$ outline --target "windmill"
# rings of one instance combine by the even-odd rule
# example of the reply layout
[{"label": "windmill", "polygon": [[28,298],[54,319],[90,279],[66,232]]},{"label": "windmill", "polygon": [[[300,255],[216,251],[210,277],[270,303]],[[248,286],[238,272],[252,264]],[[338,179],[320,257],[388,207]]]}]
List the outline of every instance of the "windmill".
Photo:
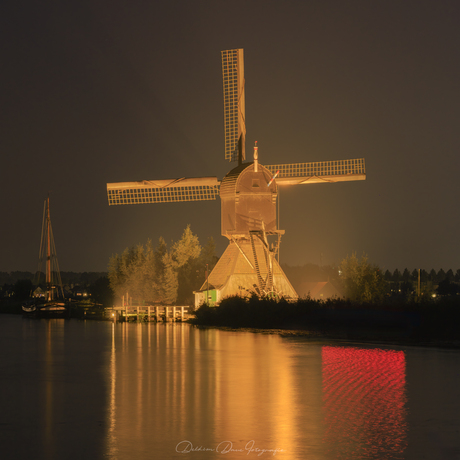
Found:
[{"label": "windmill", "polygon": [[255,293],[259,295],[272,295],[296,298],[297,294],[282,270],[276,258],[284,230],[278,229],[277,214],[278,186],[300,184],[325,183],[366,179],[364,158],[355,159],[289,164],[263,165],[259,163],[257,142],[254,147],[254,157],[252,162],[245,162],[246,127],[245,122],[245,87],[243,49],[222,50],[225,138],[225,160],[239,163],[220,181],[215,177],[183,178],[134,182],[107,183],[108,205],[121,205],[191,201],[214,200],[220,195],[221,203],[221,234],[230,240],[226,250],[199,291],[195,292],[195,302],[199,305],[203,300],[217,302],[228,295]]}]

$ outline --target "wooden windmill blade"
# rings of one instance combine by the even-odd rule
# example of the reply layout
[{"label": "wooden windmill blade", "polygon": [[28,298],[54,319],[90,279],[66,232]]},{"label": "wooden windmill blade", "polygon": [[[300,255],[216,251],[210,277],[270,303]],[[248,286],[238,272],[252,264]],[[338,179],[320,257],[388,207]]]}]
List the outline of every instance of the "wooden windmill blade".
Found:
[{"label": "wooden windmill blade", "polygon": [[246,136],[245,115],[245,91],[244,68],[244,60],[243,49],[235,49],[231,50],[221,51],[222,59],[223,86],[224,102],[225,149],[225,159],[229,161],[238,161],[240,165],[245,159],[245,140]]},{"label": "wooden windmill blade", "polygon": [[363,158],[353,159],[290,164],[264,165],[276,178],[276,184],[281,185],[307,184],[314,183],[327,183],[345,181],[366,180],[365,162]]},{"label": "wooden windmill blade", "polygon": [[130,182],[107,183],[107,192],[109,205],[122,205],[177,202],[194,201],[215,200],[219,194],[219,187],[220,183],[216,177],[202,177],[198,178],[185,178],[162,180]]}]

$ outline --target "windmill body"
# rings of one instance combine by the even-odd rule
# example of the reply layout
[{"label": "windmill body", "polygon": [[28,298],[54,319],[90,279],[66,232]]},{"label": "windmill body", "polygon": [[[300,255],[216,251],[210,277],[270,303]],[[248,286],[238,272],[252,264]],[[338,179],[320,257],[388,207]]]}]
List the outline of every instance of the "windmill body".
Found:
[{"label": "windmill body", "polygon": [[221,227],[222,235],[230,239],[234,237],[245,237],[252,231],[259,231],[264,228],[266,232],[275,232],[277,228],[277,215],[276,211],[277,187],[275,180],[268,186],[272,176],[269,170],[259,164],[256,172],[253,163],[245,163],[230,171],[223,179],[220,187],[221,209]]},{"label": "windmill body", "polygon": [[281,237],[285,233],[277,226],[277,208],[278,186],[287,185],[362,180],[366,178],[364,159],[339,160],[293,164],[261,165],[258,160],[257,142],[254,148],[254,162],[245,162],[245,140],[246,136],[245,115],[243,49],[222,51],[225,141],[225,160],[238,162],[238,166],[234,168],[220,181],[215,177],[187,178],[133,182],[107,183],[109,205],[160,203],[188,201],[214,200],[220,194],[221,204],[221,234],[230,240],[228,247],[199,291],[195,292],[196,306],[205,301],[218,302],[229,295],[272,295],[295,298],[296,294],[276,259]]}]

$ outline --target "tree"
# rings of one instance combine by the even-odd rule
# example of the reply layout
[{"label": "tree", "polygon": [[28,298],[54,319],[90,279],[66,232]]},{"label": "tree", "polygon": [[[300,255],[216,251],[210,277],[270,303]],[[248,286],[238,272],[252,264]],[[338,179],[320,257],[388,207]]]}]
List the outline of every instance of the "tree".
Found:
[{"label": "tree", "polygon": [[167,246],[165,241],[163,237],[159,237],[159,241],[154,253],[154,269],[157,282],[156,295],[156,301],[161,303],[165,303],[165,287],[166,265],[164,259],[167,252]]},{"label": "tree", "polygon": [[350,257],[348,257],[342,261],[340,268],[345,289],[346,295],[349,299],[360,303],[377,301],[382,299],[386,291],[384,278],[378,267],[369,264],[367,256],[363,255],[359,261],[354,252]]},{"label": "tree", "polygon": [[436,291],[440,295],[446,296],[455,295],[459,293],[459,287],[456,283],[452,282],[450,282],[448,278],[445,278],[444,280],[440,282]]},{"label": "tree", "polygon": [[33,284],[31,280],[29,279],[20,279],[15,282],[15,283],[13,287],[13,291],[15,295],[15,296],[18,300],[22,300],[26,299],[31,296],[31,295],[33,288]]},{"label": "tree", "polygon": [[460,269],[457,269],[455,274],[454,281],[459,282],[460,282]]},{"label": "tree", "polygon": [[402,279],[402,277],[401,272],[397,269],[395,269],[393,273],[392,281],[397,282],[399,283]]},{"label": "tree", "polygon": [[410,273],[408,269],[406,267],[402,275],[402,281],[404,282],[408,282],[410,279]]},{"label": "tree", "polygon": [[213,237],[209,237],[207,243],[203,248],[198,260],[197,277],[197,284],[196,289],[199,289],[203,284],[206,279],[207,275],[212,271],[218,261],[218,258],[215,253],[216,247]]},{"label": "tree", "polygon": [[177,268],[177,302],[180,304],[186,304],[193,305],[194,296],[193,291],[199,288],[197,277],[197,272],[199,268],[200,257],[202,250],[197,236],[192,233],[189,225],[188,225],[179,241],[173,245],[173,259],[175,260]]},{"label": "tree", "polygon": [[126,267],[127,273],[128,292],[131,297],[137,299],[137,300],[144,299],[144,290],[145,282],[144,277],[145,255],[143,246],[140,244],[129,251],[129,256]]},{"label": "tree", "polygon": [[166,252],[163,257],[164,268],[163,291],[164,295],[162,300],[166,303],[173,303],[177,300],[178,280],[177,269],[177,265],[173,258],[172,253]]},{"label": "tree", "polygon": [[107,307],[112,305],[114,296],[113,291],[110,286],[110,282],[108,277],[100,277],[89,287],[89,291],[94,301]]},{"label": "tree", "polygon": [[436,280],[438,284],[439,283],[444,280],[446,279],[446,275],[445,271],[441,268],[438,272],[436,276]]},{"label": "tree", "polygon": [[[146,255],[142,245],[137,245],[136,247],[128,248],[123,252],[121,256],[117,255],[112,256],[109,261],[109,271],[108,276],[111,287],[116,297],[121,297],[128,294],[130,298],[141,299],[145,299],[148,294],[152,291],[152,286],[154,275],[150,272],[146,273]],[[145,279],[148,273],[149,280]]]},{"label": "tree", "polygon": [[158,284],[156,268],[156,262],[155,251],[150,240],[149,239],[143,253],[142,267],[139,267],[138,273],[140,277],[139,283],[140,283],[139,289],[141,298],[150,302],[154,302],[158,295]]},{"label": "tree", "polygon": [[190,259],[197,259],[201,252],[201,247],[197,236],[193,234],[190,228],[190,225],[187,225],[180,240],[173,245],[172,250],[172,254],[175,261],[178,267],[185,265]]},{"label": "tree", "polygon": [[112,289],[116,297],[123,297],[125,290],[125,278],[124,274],[122,270],[122,259],[118,254],[114,254],[109,260],[108,269],[108,277],[111,289]]},{"label": "tree", "polygon": [[187,225],[180,240],[172,244],[169,251],[164,239],[160,237],[157,247],[154,249],[150,240],[145,247],[141,245],[125,249],[121,256],[112,256],[109,262],[109,275],[110,285],[117,297],[127,294],[138,301],[143,301],[169,304],[177,302],[190,305],[194,304],[193,291],[200,288],[203,277],[200,273],[205,271],[205,265],[212,269],[216,261],[214,240],[210,239],[202,251],[198,238]]},{"label": "tree", "polygon": [[[420,281],[422,282],[426,282],[429,280],[429,276],[425,269],[420,269]],[[418,281],[419,273],[419,269],[414,269],[411,274],[411,280],[417,283]]]}]

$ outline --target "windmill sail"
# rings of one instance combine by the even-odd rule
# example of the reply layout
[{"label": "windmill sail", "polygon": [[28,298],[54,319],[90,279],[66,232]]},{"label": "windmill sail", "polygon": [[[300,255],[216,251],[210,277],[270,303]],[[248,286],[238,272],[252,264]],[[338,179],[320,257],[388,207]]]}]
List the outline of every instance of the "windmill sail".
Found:
[{"label": "windmill sail", "polygon": [[276,174],[276,183],[279,185],[286,185],[316,183],[326,183],[344,181],[366,180],[365,162],[363,158],[358,159],[354,159],[327,161],[302,163],[271,165],[264,165],[271,173]]},{"label": "windmill sail", "polygon": [[222,51],[223,90],[224,98],[225,149],[225,159],[229,161],[238,161],[240,165],[245,159],[245,139],[246,135],[245,116],[245,91],[243,49],[236,49]]},{"label": "windmill sail", "polygon": [[110,183],[107,184],[107,192],[109,205],[138,204],[175,202],[215,200],[219,193],[219,182],[216,177],[202,177],[198,178],[184,178],[165,180]]}]

